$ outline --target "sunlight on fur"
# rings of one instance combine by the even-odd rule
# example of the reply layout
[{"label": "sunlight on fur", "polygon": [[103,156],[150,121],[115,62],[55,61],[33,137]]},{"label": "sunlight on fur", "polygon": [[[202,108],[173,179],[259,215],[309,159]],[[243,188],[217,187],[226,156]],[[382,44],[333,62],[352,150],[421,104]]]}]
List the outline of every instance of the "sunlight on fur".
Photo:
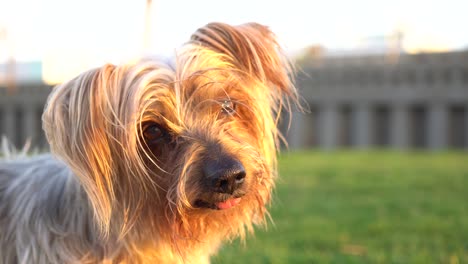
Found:
[{"label": "sunlight on fur", "polygon": [[276,157],[280,137],[277,127],[280,113],[291,110],[291,104],[297,102],[297,95],[291,79],[292,71],[273,34],[264,26],[253,23],[235,26],[218,23],[211,23],[197,30],[186,44],[177,51],[173,62],[146,60],[124,65],[108,65],[88,71],[54,89],[49,97],[43,116],[43,127],[53,153],[0,161],[0,263],[208,263],[223,241],[232,239],[253,231],[253,224],[264,224],[276,173]]}]

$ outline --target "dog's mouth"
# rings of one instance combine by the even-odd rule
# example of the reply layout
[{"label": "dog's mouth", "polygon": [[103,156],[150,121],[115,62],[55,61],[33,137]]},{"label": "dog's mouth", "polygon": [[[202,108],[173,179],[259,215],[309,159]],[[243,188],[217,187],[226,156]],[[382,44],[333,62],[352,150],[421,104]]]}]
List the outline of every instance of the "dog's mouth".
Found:
[{"label": "dog's mouth", "polygon": [[242,198],[240,197],[231,197],[227,199],[226,200],[214,202],[210,202],[202,200],[197,200],[194,205],[198,208],[204,208],[218,210],[224,210],[229,209],[236,206],[241,202]]}]

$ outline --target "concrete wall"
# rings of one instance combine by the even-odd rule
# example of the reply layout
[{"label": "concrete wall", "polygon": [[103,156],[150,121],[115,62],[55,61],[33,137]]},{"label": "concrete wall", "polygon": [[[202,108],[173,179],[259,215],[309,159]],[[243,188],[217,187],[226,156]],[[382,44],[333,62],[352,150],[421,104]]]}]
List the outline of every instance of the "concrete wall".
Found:
[{"label": "concrete wall", "polygon": [[45,102],[52,87],[41,84],[17,84],[15,91],[10,91],[4,87],[0,87],[0,135],[6,136],[9,141],[14,144],[17,148],[21,148],[28,140],[31,142],[33,149],[43,150],[49,148],[42,130],[41,117]]}]

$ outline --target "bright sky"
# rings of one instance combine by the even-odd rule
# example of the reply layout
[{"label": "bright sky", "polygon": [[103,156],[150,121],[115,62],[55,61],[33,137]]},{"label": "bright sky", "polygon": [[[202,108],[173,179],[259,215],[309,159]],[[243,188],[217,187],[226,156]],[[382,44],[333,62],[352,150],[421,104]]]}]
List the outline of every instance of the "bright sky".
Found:
[{"label": "bright sky", "polygon": [[[369,37],[388,35],[398,29],[404,32],[404,48],[410,51],[459,49],[468,48],[468,35],[466,27],[468,23],[468,1],[464,0],[355,0],[351,1],[325,0],[320,1],[294,0],[237,0],[233,1],[199,0],[153,0],[150,53],[168,55],[183,44],[196,29],[212,21],[219,21],[236,24],[254,21],[267,25],[276,33],[287,52],[292,53],[312,44],[320,44],[329,49],[349,49],[355,47],[360,40]],[[118,63],[141,55],[143,51],[143,38],[146,0],[81,0],[77,1],[55,0],[0,0],[0,64],[11,53],[19,60],[44,60],[44,74],[59,80],[76,74],[90,67],[108,62]],[[8,42],[2,39],[2,27],[7,29]]]}]

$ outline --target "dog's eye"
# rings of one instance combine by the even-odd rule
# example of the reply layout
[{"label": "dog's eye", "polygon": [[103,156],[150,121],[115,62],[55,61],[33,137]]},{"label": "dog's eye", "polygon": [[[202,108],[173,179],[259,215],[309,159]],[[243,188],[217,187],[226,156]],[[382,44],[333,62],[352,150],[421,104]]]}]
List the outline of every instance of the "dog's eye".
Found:
[{"label": "dog's eye", "polygon": [[235,109],[236,107],[235,103],[230,100],[225,100],[221,102],[221,111],[226,114],[231,115],[235,113]]},{"label": "dog's eye", "polygon": [[151,143],[155,143],[166,136],[166,132],[160,125],[155,123],[150,123],[152,124],[145,125],[143,131],[143,135],[146,140]]}]

